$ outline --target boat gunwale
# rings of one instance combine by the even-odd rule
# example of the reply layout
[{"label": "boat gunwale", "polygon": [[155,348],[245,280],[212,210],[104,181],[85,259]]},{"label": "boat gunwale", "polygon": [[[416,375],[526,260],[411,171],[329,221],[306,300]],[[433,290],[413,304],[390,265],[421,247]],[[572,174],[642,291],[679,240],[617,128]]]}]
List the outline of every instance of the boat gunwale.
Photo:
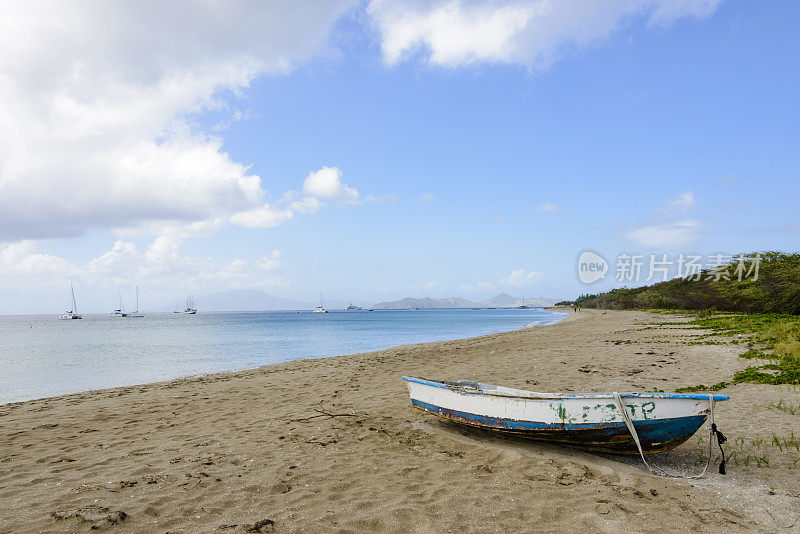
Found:
[{"label": "boat gunwale", "polygon": [[[585,394],[569,393],[545,393],[522,390],[514,390],[520,393],[511,393],[478,389],[467,385],[463,386],[433,380],[403,376],[404,381],[445,389],[460,393],[499,397],[538,400],[583,399],[614,398],[613,393],[589,393]],[[710,396],[715,401],[725,401],[730,399],[728,395],[714,394],[643,392],[619,392],[620,397],[667,399],[708,400]]]}]

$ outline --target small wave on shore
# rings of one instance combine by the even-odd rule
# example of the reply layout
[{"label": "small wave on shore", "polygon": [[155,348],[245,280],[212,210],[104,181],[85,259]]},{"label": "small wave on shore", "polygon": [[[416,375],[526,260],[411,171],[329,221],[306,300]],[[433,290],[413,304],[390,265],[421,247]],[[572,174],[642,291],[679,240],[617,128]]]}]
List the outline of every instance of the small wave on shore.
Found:
[{"label": "small wave on shore", "polygon": [[553,316],[548,319],[539,320],[530,322],[525,325],[526,328],[556,324],[557,323],[569,316],[569,313],[559,312],[550,312]]}]

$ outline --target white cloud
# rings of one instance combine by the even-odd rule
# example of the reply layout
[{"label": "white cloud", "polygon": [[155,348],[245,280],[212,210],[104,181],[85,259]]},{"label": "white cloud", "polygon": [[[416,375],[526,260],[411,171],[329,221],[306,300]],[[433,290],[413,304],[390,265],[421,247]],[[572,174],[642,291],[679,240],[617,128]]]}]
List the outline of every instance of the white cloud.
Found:
[{"label": "white cloud", "polygon": [[[266,203],[263,207],[240,212],[230,217],[231,223],[251,228],[272,228],[294,217],[292,209],[280,209]],[[309,213],[307,210],[303,213]]]},{"label": "white cloud", "polygon": [[324,204],[316,197],[307,197],[293,201],[289,205],[290,210],[305,214],[312,214],[317,212]]},{"label": "white cloud", "polygon": [[180,248],[182,243],[179,239],[169,236],[160,236],[152,242],[145,254],[145,258],[152,263],[169,265],[170,264],[179,264],[183,259]]},{"label": "white cloud", "polygon": [[[223,139],[198,128],[197,114],[207,110],[228,110],[230,121],[247,117],[231,103],[260,75],[285,73],[298,64],[325,51],[331,27],[354,0],[329,0],[324,2],[198,3],[181,0],[153,8],[151,4],[134,2],[58,3],[35,0],[5,4],[0,24],[0,188],[0,239],[15,240],[78,235],[92,228],[111,229],[119,236],[211,233],[227,222],[253,227],[271,227],[291,219],[293,213],[313,213],[325,204],[359,204],[359,191],[343,183],[337,167],[326,167],[309,175],[303,188],[306,196],[289,205],[273,205],[260,177],[225,153]],[[592,43],[638,17],[660,27],[683,17],[703,18],[715,11],[717,0],[619,0],[588,3],[508,0],[487,4],[467,1],[411,2],[372,0],[366,10],[380,30],[385,61],[395,64],[420,45],[427,50],[431,63],[454,66],[480,61],[499,61],[544,66],[568,49]],[[365,196],[366,201],[394,201],[395,196]],[[419,200],[432,201],[435,195],[425,192]],[[224,117],[216,131],[224,130]]]},{"label": "white cloud", "polygon": [[21,241],[0,246],[0,289],[46,288],[63,289],[73,280],[85,287],[89,285],[95,288],[119,288],[136,284],[146,288],[152,302],[159,294],[165,297],[175,294],[176,288],[208,292],[242,288],[266,288],[285,285],[285,280],[264,276],[280,269],[282,258],[280,250],[274,250],[252,262],[238,257],[223,263],[211,258],[187,255],[182,249],[182,239],[168,236],[158,236],[143,253],[133,242],[117,240],[111,250],[83,263],[72,262],[60,257],[41,253],[32,241]]},{"label": "white cloud", "polygon": [[656,211],[662,215],[667,216],[686,213],[697,205],[693,191],[689,191],[679,195],[673,200],[665,202],[663,207],[656,208]]},{"label": "white cloud", "polygon": [[554,203],[548,202],[543,203],[539,204],[534,207],[535,211],[542,212],[546,212],[550,213],[558,211],[559,207]]},{"label": "white cloud", "polygon": [[[359,193],[356,189],[348,186],[341,181],[342,171],[336,167],[324,167],[310,173],[302,184],[302,190],[305,195],[297,198],[298,194],[294,191],[289,191],[283,195],[278,203],[274,204],[267,203],[262,206],[236,213],[230,216],[230,223],[252,228],[269,228],[277,226],[293,218],[295,213],[306,214],[314,214],[328,203],[341,206],[348,206],[360,204]],[[383,196],[367,195],[364,201],[371,202],[393,202],[397,200],[396,194],[388,194]]]},{"label": "white cloud", "polygon": [[70,275],[73,270],[72,265],[61,257],[39,253],[34,242],[25,240],[0,246],[0,281],[9,282],[13,280],[26,280],[32,283],[37,283],[42,279],[46,279],[51,276]]},{"label": "white cloud", "polygon": [[337,167],[327,167],[327,166],[309,174],[303,184],[303,192],[308,195],[326,201],[342,204],[355,204],[359,202],[359,194],[357,190],[348,186],[341,181],[342,171]]},{"label": "white cloud", "polygon": [[648,23],[652,26],[658,26],[665,27],[670,25],[679,19],[687,17],[702,19],[706,18],[714,12],[722,0],[666,0],[664,1],[656,2],[654,11],[649,16]]},{"label": "white cloud", "polygon": [[507,276],[500,279],[497,285],[509,287],[524,287],[545,277],[545,274],[534,270],[516,269]]},{"label": "white cloud", "polygon": [[480,62],[521,64],[544,69],[565,54],[603,40],[622,27],[644,19],[649,26],[665,27],[682,18],[704,18],[713,13],[720,0],[616,0],[594,1],[572,0],[501,0],[489,3],[466,0],[373,0],[366,9],[380,31],[384,62],[393,65],[421,50],[431,64],[449,67],[456,67]]},{"label": "white cloud", "polygon": [[530,9],[523,5],[475,5],[468,7],[459,2],[410,3],[385,1],[375,1],[369,5],[368,12],[377,22],[382,34],[382,47],[385,63],[396,64],[405,53],[418,46],[425,45],[430,49],[430,61],[436,64],[455,65],[473,62],[480,59],[499,61],[509,61],[513,53],[512,37],[526,26]]},{"label": "white cloud", "polygon": [[255,266],[263,271],[269,272],[277,270],[281,266],[282,253],[278,250],[272,250],[268,255],[258,259],[255,263]]},{"label": "white cloud", "polygon": [[693,191],[688,191],[677,196],[673,200],[665,201],[662,206],[655,208],[655,212],[663,222],[628,229],[624,233],[625,237],[635,243],[648,249],[665,250],[674,250],[691,246],[697,244],[703,237],[704,224],[701,220],[685,218],[688,212],[692,211],[697,205]]},{"label": "white cloud", "polygon": [[428,192],[424,192],[420,194],[418,198],[420,202],[429,202],[433,201],[436,197],[433,193]]},{"label": "white cloud", "polygon": [[702,224],[699,220],[688,219],[670,223],[646,226],[630,230],[626,233],[626,237],[638,244],[651,249],[672,250],[689,246],[697,243],[702,238]]},{"label": "white cloud", "polygon": [[104,275],[115,273],[119,275],[129,274],[141,260],[142,256],[132,242],[117,240],[111,250],[92,260],[88,263],[87,270],[93,273],[98,273]]},{"label": "white cloud", "polygon": [[[131,2],[63,4],[33,0],[6,4],[0,22],[0,170],[0,239],[14,240],[80,234],[91,228],[130,228],[167,222],[174,225],[222,218],[263,205],[266,197],[260,178],[227,155],[221,139],[193,128],[192,115],[207,109],[227,109],[227,95],[241,93],[262,73],[282,73],[324,49],[331,26],[350,2],[328,1],[314,4],[283,1],[260,3],[173,2],[159,5]],[[270,218],[262,214],[262,224]]]}]

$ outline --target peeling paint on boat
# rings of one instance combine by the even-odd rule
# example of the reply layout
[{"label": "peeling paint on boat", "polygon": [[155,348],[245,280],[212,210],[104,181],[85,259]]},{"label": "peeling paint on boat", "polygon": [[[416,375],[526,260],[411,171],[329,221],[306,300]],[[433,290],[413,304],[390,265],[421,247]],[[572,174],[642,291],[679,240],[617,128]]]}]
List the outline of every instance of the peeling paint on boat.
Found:
[{"label": "peeling paint on boat", "polygon": [[[580,446],[586,449],[630,453],[637,450],[611,393],[575,394],[539,393],[467,381],[449,382],[403,377],[406,381],[414,407],[435,415],[473,426],[518,434],[530,438]],[[707,395],[633,392],[621,394],[646,452],[666,450],[678,445],[690,437],[704,422],[709,412],[709,399]],[[728,400],[726,395],[714,395],[714,401]]]}]

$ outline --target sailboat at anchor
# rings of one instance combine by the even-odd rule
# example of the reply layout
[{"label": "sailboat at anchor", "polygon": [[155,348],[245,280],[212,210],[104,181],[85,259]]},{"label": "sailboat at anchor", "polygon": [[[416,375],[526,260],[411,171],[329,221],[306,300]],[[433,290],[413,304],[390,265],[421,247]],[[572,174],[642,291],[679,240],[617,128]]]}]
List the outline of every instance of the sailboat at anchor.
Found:
[{"label": "sailboat at anchor", "polygon": [[320,305],[316,307],[313,311],[313,313],[329,313],[327,309],[324,306],[324,302],[322,293],[322,289],[320,292]]},{"label": "sailboat at anchor", "polygon": [[71,309],[60,316],[59,319],[64,320],[71,319],[82,319],[82,316],[77,313],[77,309],[76,304],[73,284],[71,282],[70,286],[71,302]]},{"label": "sailboat at anchor", "polygon": [[119,308],[114,310],[110,315],[110,316],[115,317],[126,317],[129,315],[123,311],[123,305],[122,301],[121,292],[117,292],[119,293]]},{"label": "sailboat at anchor", "polygon": [[140,318],[145,316],[139,311],[139,299],[138,284],[136,287],[136,309],[132,312],[128,314],[128,317],[135,317]]},{"label": "sailboat at anchor", "polygon": [[183,314],[191,315],[195,315],[197,313],[197,309],[195,308],[195,304],[191,294],[190,294],[187,299],[186,303],[186,307],[183,312]]}]

